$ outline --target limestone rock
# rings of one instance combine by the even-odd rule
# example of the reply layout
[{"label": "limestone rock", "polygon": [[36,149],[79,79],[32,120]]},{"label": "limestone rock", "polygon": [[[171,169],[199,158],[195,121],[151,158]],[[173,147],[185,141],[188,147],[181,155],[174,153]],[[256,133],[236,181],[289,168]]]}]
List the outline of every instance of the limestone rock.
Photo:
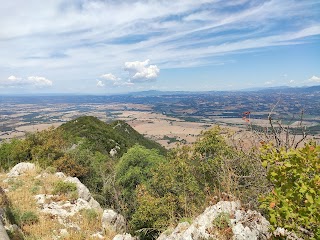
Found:
[{"label": "limestone rock", "polygon": [[131,234],[127,234],[127,233],[125,234],[119,234],[114,237],[113,240],[136,240],[137,238],[131,236]]},{"label": "limestone rock", "polygon": [[91,237],[94,238],[101,239],[105,239],[102,234],[98,232],[99,233],[92,234]]},{"label": "limestone rock", "polygon": [[0,221],[0,239],[3,240],[10,240],[4,227],[2,221]]},{"label": "limestone rock", "polygon": [[94,210],[102,211],[102,209],[99,203],[92,197],[90,192],[88,188],[83,184],[81,182],[78,178],[74,177],[68,177],[63,181],[68,182],[70,182],[75,183],[77,187],[78,197],[88,202],[91,208],[96,209]]},{"label": "limestone rock", "polygon": [[56,172],[55,175],[56,176],[59,178],[66,178],[65,174],[62,172]]},{"label": "limestone rock", "polygon": [[186,223],[181,223],[170,233],[163,232],[158,238],[158,240],[190,240],[219,239],[219,232],[217,227],[214,223],[217,217],[221,216],[221,214],[225,214],[229,218],[229,226],[232,230],[233,240],[245,240],[268,239],[271,235],[269,231],[269,222],[258,212],[249,210],[247,211],[241,210],[241,206],[239,201],[221,201],[216,204],[207,208],[204,212],[195,219],[192,224]]},{"label": "limestone rock", "polygon": [[24,162],[22,162],[18,164],[13,167],[7,175],[9,177],[16,177],[28,171],[33,170],[35,169],[35,165],[32,163]]},{"label": "limestone rock", "polygon": [[104,210],[101,221],[102,225],[102,228],[105,229],[110,228],[114,230],[115,232],[124,233],[126,228],[126,223],[124,217],[120,214],[116,213],[115,211],[111,209],[106,209],[108,210]]},{"label": "limestone rock", "polygon": [[85,201],[89,201],[91,197],[91,194],[88,188],[83,184],[81,182],[77,177],[68,177],[63,181],[68,182],[74,183],[76,184],[79,198],[81,198],[85,200]]},{"label": "limestone rock", "polygon": [[289,231],[283,228],[278,227],[273,233],[274,236],[282,239],[283,238],[287,239],[288,240],[303,240],[303,239],[298,237],[295,233]]}]

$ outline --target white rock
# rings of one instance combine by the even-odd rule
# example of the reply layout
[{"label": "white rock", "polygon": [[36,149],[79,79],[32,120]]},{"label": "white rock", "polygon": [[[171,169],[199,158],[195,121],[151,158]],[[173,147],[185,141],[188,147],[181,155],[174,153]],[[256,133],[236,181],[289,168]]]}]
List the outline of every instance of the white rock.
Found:
[{"label": "white rock", "polygon": [[68,229],[60,229],[60,235],[64,237],[69,235],[68,231],[66,230]]},{"label": "white rock", "polygon": [[214,205],[209,207],[200,215],[195,219],[191,225],[187,223],[181,223],[169,234],[165,232],[159,236],[158,240],[189,240],[212,239],[218,239],[217,235],[220,231],[211,231],[215,229],[214,220],[222,213],[224,213],[234,217],[229,221],[233,232],[233,240],[246,240],[267,239],[270,237],[269,228],[270,224],[261,214],[255,211],[247,210],[249,211],[240,210],[241,206],[239,201],[221,201]]},{"label": "white rock", "polygon": [[34,178],[36,179],[49,177],[48,176],[50,175],[47,173],[43,173],[38,175]]},{"label": "white rock", "polygon": [[79,198],[81,198],[87,201],[89,201],[91,197],[91,194],[87,187],[83,184],[81,182],[78,178],[74,177],[68,177],[63,181],[68,182],[74,183],[76,184]]},{"label": "white rock", "polygon": [[101,221],[102,225],[102,228],[105,229],[110,228],[116,232],[123,233],[125,232],[126,224],[124,217],[120,214],[116,213],[115,211],[111,209],[106,209],[108,210],[104,210]]},{"label": "white rock", "polygon": [[113,157],[117,154],[117,150],[114,148],[112,149],[111,149],[109,153],[111,157]]},{"label": "white rock", "polygon": [[136,240],[137,238],[131,236],[131,234],[127,234],[127,233],[125,234],[119,234],[114,237],[113,240]]},{"label": "white rock", "polygon": [[98,211],[102,211],[102,208],[101,208],[99,203],[92,197],[90,192],[88,188],[83,184],[81,182],[78,178],[74,177],[68,177],[63,181],[67,182],[71,182],[76,184],[78,195],[78,197],[88,202],[91,208],[92,208]]},{"label": "white rock", "polygon": [[16,177],[28,171],[34,170],[35,169],[35,165],[32,163],[24,162],[22,162],[18,164],[13,167],[7,175],[9,177]]},{"label": "white rock", "polygon": [[66,178],[65,174],[62,172],[56,172],[54,175],[59,178]]},{"label": "white rock", "polygon": [[284,238],[288,240],[303,240],[303,239],[298,237],[295,233],[289,231],[283,228],[278,227],[273,233],[275,237],[280,237],[281,239]]},{"label": "white rock", "polygon": [[91,197],[89,201],[89,203],[90,207],[96,210],[101,211],[102,211],[102,209],[99,203],[92,197]]},{"label": "white rock", "polygon": [[33,197],[36,199],[37,203],[37,204],[42,205],[46,202],[46,195],[44,194],[39,194]]},{"label": "white rock", "polygon": [[99,233],[92,234],[91,237],[100,239],[104,239],[103,235],[102,234],[98,232]]}]

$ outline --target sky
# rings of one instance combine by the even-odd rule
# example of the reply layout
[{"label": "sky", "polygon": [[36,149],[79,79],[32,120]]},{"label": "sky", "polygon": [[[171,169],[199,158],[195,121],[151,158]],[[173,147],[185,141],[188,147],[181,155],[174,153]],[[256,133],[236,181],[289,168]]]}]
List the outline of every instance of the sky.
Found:
[{"label": "sky", "polygon": [[174,0],[29,0],[1,1],[0,14],[0,94],[74,93],[93,94],[105,94],[152,90],[169,91],[188,91],[233,90],[262,87],[289,86],[305,86],[320,85],[320,0]]}]

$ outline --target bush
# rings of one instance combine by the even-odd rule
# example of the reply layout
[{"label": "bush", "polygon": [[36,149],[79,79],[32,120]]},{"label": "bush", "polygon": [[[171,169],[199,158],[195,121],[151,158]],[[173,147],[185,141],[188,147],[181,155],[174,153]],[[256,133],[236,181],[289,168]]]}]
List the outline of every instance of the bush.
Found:
[{"label": "bush", "polygon": [[219,214],[213,221],[213,225],[219,229],[220,230],[222,230],[226,228],[230,227],[231,222],[230,221],[230,217],[229,213],[223,212]]},{"label": "bush", "polygon": [[36,223],[39,222],[39,218],[37,214],[35,212],[31,211],[21,211],[20,209],[16,208],[12,209],[7,209],[7,215],[8,215],[11,222],[16,224],[20,227],[28,225],[31,225]]},{"label": "bush", "polygon": [[69,194],[77,191],[77,187],[75,183],[67,182],[66,182],[59,180],[59,181],[55,183],[54,188],[52,192],[54,195],[59,194]]},{"label": "bush", "polygon": [[63,172],[68,175],[74,177],[81,177],[86,175],[88,171],[88,168],[80,163],[79,162],[75,155],[71,154],[67,154],[65,155],[54,162],[54,166],[58,169],[56,170]]},{"label": "bush", "polygon": [[268,178],[274,186],[272,192],[261,198],[261,208],[265,210],[273,227],[282,227],[300,234],[303,238],[320,239],[320,229],[319,225],[320,219],[320,166],[320,147],[314,143],[310,143],[299,149],[293,149],[286,151],[285,149],[277,150],[272,145],[266,145],[263,150],[263,164],[268,170]]},{"label": "bush", "polygon": [[126,213],[130,216],[134,210],[136,206],[136,187],[141,184],[148,182],[152,176],[152,169],[159,165],[160,163],[164,161],[164,157],[159,154],[157,150],[150,150],[140,145],[136,145],[129,149],[128,152],[123,155],[120,160],[116,167],[116,180],[118,184],[122,189],[122,196],[127,204],[127,209]]}]

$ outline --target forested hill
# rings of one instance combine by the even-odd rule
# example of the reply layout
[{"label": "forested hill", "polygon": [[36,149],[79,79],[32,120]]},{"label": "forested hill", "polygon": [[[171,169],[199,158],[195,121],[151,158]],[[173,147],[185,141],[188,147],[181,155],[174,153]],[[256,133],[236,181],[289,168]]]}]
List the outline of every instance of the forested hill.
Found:
[{"label": "forested hill", "polygon": [[98,151],[102,153],[109,153],[114,148],[117,152],[118,156],[122,156],[129,148],[136,144],[141,145],[149,149],[155,149],[159,150],[162,155],[166,153],[166,149],[159,144],[153,141],[146,138],[135,130],[128,124],[123,121],[118,120],[108,124],[102,121],[95,117],[91,116],[83,116],[68,122],[60,126],[59,128],[63,129],[66,133],[71,135],[73,137],[85,140],[92,149],[93,150]]}]

